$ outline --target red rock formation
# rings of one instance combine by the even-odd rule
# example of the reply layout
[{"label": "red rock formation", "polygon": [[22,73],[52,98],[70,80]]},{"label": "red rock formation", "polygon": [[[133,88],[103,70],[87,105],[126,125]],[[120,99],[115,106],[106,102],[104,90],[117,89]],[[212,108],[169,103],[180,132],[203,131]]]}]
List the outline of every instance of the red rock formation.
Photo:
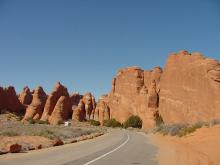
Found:
[{"label": "red rock formation", "polygon": [[5,95],[4,90],[1,86],[0,89],[0,110],[4,109],[5,107]]},{"label": "red rock formation", "polygon": [[104,120],[109,120],[110,118],[110,110],[107,104],[104,100],[101,99],[101,101],[100,99],[95,110],[96,114],[94,119],[100,121],[100,124],[103,125]]},{"label": "red rock formation", "polygon": [[[126,121],[131,115],[138,115],[142,119],[143,123],[143,127],[146,128],[152,127],[155,123],[155,117],[158,112],[158,108],[159,98],[158,94],[159,90],[159,85],[160,77],[162,73],[162,68],[157,67],[150,71],[145,71],[138,67],[131,67],[125,68],[120,70],[115,78],[113,78],[112,85],[112,90],[104,100],[105,104],[101,101],[97,106],[99,110],[99,122],[103,122],[104,111],[105,107],[109,107],[110,113],[110,118],[114,118],[122,123]],[[98,110],[94,111],[97,113]]]},{"label": "red rock formation", "polygon": [[64,143],[61,139],[57,138],[53,140],[52,144],[53,146],[57,146],[64,145]]},{"label": "red rock formation", "polygon": [[70,98],[70,103],[72,107],[72,114],[69,115],[72,115],[72,119],[75,114],[76,115],[78,114],[76,113],[80,113],[79,109],[78,112],[76,112],[75,113],[73,116],[73,111],[78,108],[79,103],[83,96],[84,95],[80,95],[79,93],[75,93],[71,95]]},{"label": "red rock formation", "polygon": [[34,90],[33,97],[31,104],[27,107],[25,115],[23,119],[23,121],[30,119],[40,119],[41,116],[43,112],[44,106],[46,102],[47,96],[42,87],[38,87]]},{"label": "red rock formation", "polygon": [[206,58],[199,53],[192,53],[191,55],[186,51],[180,51],[179,53],[170,55],[165,66],[163,76],[162,74],[160,85],[160,94],[159,112],[162,116],[163,120],[167,123],[191,122],[204,121],[220,118],[220,98],[220,78],[220,63],[214,59]]},{"label": "red rock formation", "polygon": [[24,108],[24,107],[20,102],[18,99],[18,95],[17,97],[16,92],[14,88],[15,87],[10,86],[9,87],[2,89],[4,88],[0,87],[0,109],[5,109],[11,112],[17,112],[17,113],[21,112]]},{"label": "red rock formation", "polygon": [[93,116],[94,112],[93,112],[95,109],[96,104],[94,96],[90,93],[86,93],[83,97],[82,100],[85,106],[86,117],[85,115],[86,120],[92,119],[94,115]]},{"label": "red rock formation", "polygon": [[11,144],[7,145],[8,150],[7,148],[7,150],[11,153],[19,153],[21,151],[22,147],[22,146],[16,143],[15,144]]},{"label": "red rock formation", "polygon": [[43,113],[41,119],[41,120],[46,121],[48,120],[53,111],[58,100],[61,96],[65,96],[69,97],[69,95],[66,87],[65,87],[59,82],[57,82],[54,87],[53,91],[52,92],[49,96],[46,102]]},{"label": "red rock formation", "polygon": [[32,93],[31,93],[29,88],[27,86],[23,88],[23,90],[19,96],[19,100],[23,105],[27,105],[31,104],[32,98]]},{"label": "red rock formation", "polygon": [[72,120],[76,121],[80,121],[80,122],[85,120],[86,111],[85,110],[85,105],[83,101],[84,100],[80,100],[79,105],[78,103],[77,109],[76,107],[73,111],[72,118]]},{"label": "red rock formation", "polygon": [[72,106],[78,106],[78,105],[80,101],[83,97],[83,95],[81,95],[78,93],[73,93],[70,97],[70,101]]},{"label": "red rock formation", "polygon": [[57,102],[53,111],[49,119],[49,123],[55,125],[59,124],[64,122],[64,120],[67,120],[70,112],[71,112],[71,106],[69,96],[61,96]]}]

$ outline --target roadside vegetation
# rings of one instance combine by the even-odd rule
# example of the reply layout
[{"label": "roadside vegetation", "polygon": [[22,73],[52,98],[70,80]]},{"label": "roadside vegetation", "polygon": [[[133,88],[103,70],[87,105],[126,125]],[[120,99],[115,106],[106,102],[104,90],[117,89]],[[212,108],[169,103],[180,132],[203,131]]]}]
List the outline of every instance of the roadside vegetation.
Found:
[{"label": "roadside vegetation", "polygon": [[19,118],[15,115],[10,113],[0,114],[0,136],[6,136],[10,137],[19,136],[40,136],[45,137],[51,139],[59,138],[62,140],[67,140],[71,138],[74,138],[79,137],[84,135],[88,135],[96,133],[101,133],[106,132],[106,128],[102,127],[94,127],[90,125],[100,125],[100,123],[92,120],[88,122],[90,123],[84,122],[77,122],[71,121],[71,125],[69,126],[65,126],[64,124],[58,125],[50,125],[47,121],[43,121],[39,120],[29,119],[27,123],[24,123],[20,122],[20,118]]},{"label": "roadside vegetation", "polygon": [[119,127],[123,127],[123,125],[115,119],[110,119],[108,120],[104,120],[104,121],[103,125],[107,127],[113,127],[111,128]]},{"label": "roadside vegetation", "polygon": [[89,123],[94,126],[100,126],[100,122],[95,120],[94,120],[90,119],[92,120],[88,120]]},{"label": "roadside vegetation", "polygon": [[166,135],[182,137],[194,132],[198,129],[202,127],[210,127],[217,124],[220,124],[220,120],[213,120],[209,122],[199,122],[192,124],[160,124],[155,127],[152,131],[154,133],[160,133],[164,135]]},{"label": "roadside vegetation", "polygon": [[47,121],[38,120],[32,119],[28,119],[29,124],[49,124],[49,122]]},{"label": "roadside vegetation", "polygon": [[131,116],[127,119],[128,120],[124,122],[123,127],[126,128],[132,127],[133,128],[142,128],[142,119],[141,121],[140,117],[136,116]]}]

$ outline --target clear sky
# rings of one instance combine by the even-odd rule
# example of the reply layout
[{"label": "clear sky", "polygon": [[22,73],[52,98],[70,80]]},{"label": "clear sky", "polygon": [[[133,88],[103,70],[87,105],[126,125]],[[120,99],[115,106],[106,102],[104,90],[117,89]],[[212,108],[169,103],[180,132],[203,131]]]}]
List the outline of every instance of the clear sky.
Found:
[{"label": "clear sky", "polygon": [[61,81],[64,85],[68,87],[70,93],[77,91],[81,93],[88,91],[93,92],[96,97],[108,92],[111,88],[111,81],[119,68],[136,65],[146,69],[150,69],[155,66],[163,66],[169,53],[185,49],[190,51],[199,51],[208,56],[220,60],[220,0],[0,0],[0,86],[14,85],[19,93],[26,84],[32,89],[39,85],[43,86],[46,92],[50,92],[56,81]]}]

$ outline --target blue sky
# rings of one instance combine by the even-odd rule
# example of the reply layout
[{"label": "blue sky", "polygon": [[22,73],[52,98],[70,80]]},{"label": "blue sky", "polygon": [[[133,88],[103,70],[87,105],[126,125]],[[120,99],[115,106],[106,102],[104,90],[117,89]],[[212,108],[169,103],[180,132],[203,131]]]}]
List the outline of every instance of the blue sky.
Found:
[{"label": "blue sky", "polygon": [[39,85],[43,86],[46,92],[50,92],[56,81],[59,81],[68,87],[70,93],[77,91],[81,93],[88,91],[93,92],[96,97],[108,92],[111,88],[111,80],[119,68],[136,65],[146,69],[150,69],[155,66],[163,66],[169,53],[185,49],[190,51],[199,51],[208,56],[220,60],[220,2],[216,0],[107,0],[31,0],[0,0],[0,86],[14,85],[19,93],[26,84],[32,89]]}]

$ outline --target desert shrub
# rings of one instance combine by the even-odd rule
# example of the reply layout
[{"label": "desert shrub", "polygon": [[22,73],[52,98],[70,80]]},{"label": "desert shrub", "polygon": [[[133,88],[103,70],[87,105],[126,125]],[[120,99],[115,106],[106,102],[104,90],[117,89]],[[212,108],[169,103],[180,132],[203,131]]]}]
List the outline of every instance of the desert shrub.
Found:
[{"label": "desert shrub", "polygon": [[99,126],[100,124],[100,122],[95,120],[88,120],[89,123],[94,126]]},{"label": "desert shrub", "polygon": [[158,132],[164,135],[169,135],[174,136],[178,134],[181,129],[185,127],[185,125],[183,124],[171,124],[173,125],[166,124],[163,124],[159,125],[155,127],[153,132],[156,132],[154,133]]},{"label": "desert shrub", "polygon": [[10,132],[8,131],[4,132],[1,132],[0,135],[7,136],[18,136],[19,134],[17,132],[11,131]]},{"label": "desert shrub", "polygon": [[141,128],[142,126],[142,121],[139,116],[131,116],[126,120],[128,121],[125,121],[123,125],[124,125],[124,128],[132,127],[135,128]]},{"label": "desert shrub", "polygon": [[20,121],[24,118],[21,116],[17,116],[16,120],[19,121]]},{"label": "desert shrub", "polygon": [[47,121],[38,120],[34,122],[37,122],[35,123],[42,124],[49,124],[49,122]]},{"label": "desert shrub", "polygon": [[40,136],[45,137],[51,139],[52,139],[56,138],[55,134],[53,134],[55,133],[49,130],[43,130],[43,131],[35,133],[34,136]]},{"label": "desert shrub", "polygon": [[163,120],[161,116],[160,114],[159,116],[158,112],[155,116],[155,118],[156,126],[160,126],[160,125],[164,124]]},{"label": "desert shrub", "polygon": [[50,122],[46,121],[39,120],[31,119],[32,118],[28,119],[29,124],[50,124],[48,123]]},{"label": "desert shrub", "polygon": [[191,125],[189,124],[171,124],[169,125],[165,124],[157,126],[153,129],[153,132],[156,133],[157,133],[157,132],[162,134],[165,135],[177,136],[181,137],[191,133],[197,130],[197,129],[202,127],[203,126],[207,126],[207,123],[205,122],[198,122],[196,123]]},{"label": "desert shrub", "polygon": [[199,123],[195,123],[197,124],[186,126],[188,127],[184,127],[179,131],[178,136],[181,137],[194,132],[199,128],[200,128],[204,125],[207,125],[204,123],[205,124]]},{"label": "desert shrub", "polygon": [[108,120],[104,120],[103,125],[107,127],[114,127],[112,128],[118,127],[122,127],[122,124],[114,119],[110,119]]},{"label": "desert shrub", "polygon": [[36,122],[37,121],[31,118],[27,120],[29,123],[30,124],[35,124]]},{"label": "desert shrub", "polygon": [[215,119],[211,121],[208,123],[208,126],[213,126],[219,124],[220,124],[220,119]]}]

